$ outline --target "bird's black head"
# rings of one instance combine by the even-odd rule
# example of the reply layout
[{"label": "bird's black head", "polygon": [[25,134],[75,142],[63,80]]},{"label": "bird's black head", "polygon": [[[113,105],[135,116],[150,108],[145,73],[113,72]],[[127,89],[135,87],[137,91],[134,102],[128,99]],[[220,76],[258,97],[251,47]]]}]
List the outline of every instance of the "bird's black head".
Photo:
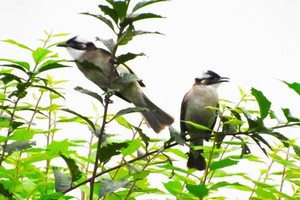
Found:
[{"label": "bird's black head", "polygon": [[56,45],[59,47],[67,47],[79,50],[85,50],[96,49],[96,46],[92,42],[82,38],[78,36],[76,36],[63,43]]},{"label": "bird's black head", "polygon": [[229,80],[230,79],[226,77],[222,77],[216,73],[210,70],[208,70],[203,73],[202,77],[198,78],[195,79],[196,82],[200,82],[200,84],[207,85],[211,85],[223,82],[228,82]]}]

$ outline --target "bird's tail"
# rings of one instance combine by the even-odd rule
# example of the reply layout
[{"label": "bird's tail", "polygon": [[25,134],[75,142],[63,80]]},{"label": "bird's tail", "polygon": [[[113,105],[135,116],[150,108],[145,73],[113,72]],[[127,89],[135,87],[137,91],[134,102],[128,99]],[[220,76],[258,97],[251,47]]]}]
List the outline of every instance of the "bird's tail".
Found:
[{"label": "bird's tail", "polygon": [[167,126],[169,126],[174,122],[174,118],[161,109],[157,106],[148,98],[144,95],[144,100],[143,104],[145,105],[137,105],[135,106],[140,106],[148,108],[151,111],[146,112],[142,112],[142,114],[147,124],[157,133],[158,133]]},{"label": "bird's tail", "polygon": [[194,168],[201,171],[206,169],[206,162],[204,157],[202,156],[203,150],[190,150],[188,159],[187,166],[189,168]]}]

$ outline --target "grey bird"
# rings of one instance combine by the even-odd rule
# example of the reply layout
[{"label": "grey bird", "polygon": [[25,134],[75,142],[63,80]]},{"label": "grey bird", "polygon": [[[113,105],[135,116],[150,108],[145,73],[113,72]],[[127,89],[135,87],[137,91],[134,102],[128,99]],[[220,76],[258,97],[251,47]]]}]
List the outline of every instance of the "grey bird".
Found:
[{"label": "grey bird", "polygon": [[63,43],[59,44],[57,46],[66,48],[68,52],[75,61],[78,68],[85,76],[88,79],[98,86],[104,91],[113,90],[115,95],[130,103],[132,103],[137,107],[143,107],[149,110],[141,113],[143,116],[147,124],[157,133],[158,133],[167,126],[170,126],[174,121],[173,117],[168,114],[153,103],[143,92],[141,87],[145,86],[142,82],[127,65],[120,65],[116,66],[116,62],[111,53],[104,49],[96,47],[94,43],[78,36],[76,36]]},{"label": "grey bird", "polygon": [[[204,72],[202,77],[195,78],[195,82],[191,89],[186,93],[182,101],[181,108],[180,118],[181,122],[180,121],[181,134],[187,134],[190,136],[190,140],[193,146],[203,146],[204,138],[207,142],[209,140],[211,135],[211,131],[204,130],[200,130],[189,124],[184,121],[189,121],[206,127],[212,130],[216,122],[217,117],[217,113],[216,109],[212,109],[212,107],[218,107],[218,94],[216,90],[220,83],[229,81],[228,78],[219,76],[218,74],[209,70]],[[187,168],[194,168],[201,171],[206,169],[206,163],[205,159],[202,154],[204,149],[194,150],[191,146],[188,156]]]}]

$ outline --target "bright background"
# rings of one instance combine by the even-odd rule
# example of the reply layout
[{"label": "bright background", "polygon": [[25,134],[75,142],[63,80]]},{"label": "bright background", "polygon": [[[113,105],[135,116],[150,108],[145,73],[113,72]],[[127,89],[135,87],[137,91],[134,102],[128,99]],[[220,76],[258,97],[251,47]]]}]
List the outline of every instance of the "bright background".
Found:
[{"label": "bright background", "polygon": [[[137,29],[149,31],[159,31],[165,35],[146,35],[138,37],[129,45],[121,48],[119,53],[129,51],[135,53],[144,52],[148,57],[140,57],[129,63],[131,67],[144,82],[147,86],[144,91],[155,103],[175,117],[174,127],[179,129],[180,104],[183,96],[191,87],[195,77],[200,76],[204,70],[211,69],[223,76],[229,77],[232,82],[223,84],[219,89],[220,97],[234,101],[238,101],[239,94],[238,86],[249,92],[252,86],[263,92],[273,102],[272,109],[277,111],[282,107],[291,108],[293,115],[300,117],[299,97],[278,80],[285,80],[291,82],[299,82],[300,50],[300,0],[254,0],[250,1],[232,0],[215,0],[211,1],[199,0],[173,1],[160,3],[149,7],[149,11],[162,15],[166,19],[152,19],[136,25]],[[95,18],[78,14],[82,12],[99,13],[98,5],[105,1],[85,0],[11,0],[7,1],[0,1],[0,40],[13,39],[32,47],[39,45],[37,39],[44,38],[43,30],[52,31],[56,33],[70,33],[70,37],[81,34],[92,41],[96,36],[106,39],[114,37],[108,28],[101,22]],[[86,104],[86,98],[74,91],[73,87],[78,85],[86,87],[94,91],[101,91],[82,76],[75,66],[74,68],[58,70],[57,78],[70,79],[69,91],[66,97],[68,105],[79,112],[89,113],[92,106]],[[0,43],[0,58],[28,59],[28,55],[6,43]],[[64,49],[57,48],[61,58],[71,59]],[[116,99],[116,105],[123,107],[129,105]],[[111,112],[119,109],[112,107]]]}]

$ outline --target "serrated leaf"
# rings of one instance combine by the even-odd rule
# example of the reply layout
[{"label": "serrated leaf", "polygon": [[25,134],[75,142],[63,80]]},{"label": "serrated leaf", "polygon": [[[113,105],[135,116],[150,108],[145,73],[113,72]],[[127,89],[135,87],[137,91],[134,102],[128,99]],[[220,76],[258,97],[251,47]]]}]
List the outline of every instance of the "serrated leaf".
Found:
[{"label": "serrated leaf", "polygon": [[59,62],[63,61],[61,60],[49,60],[44,63],[43,64],[41,67],[39,67],[38,71],[39,73],[50,70],[60,68],[71,67],[71,66],[60,64]]},{"label": "serrated leaf", "polygon": [[13,199],[13,195],[9,190],[5,188],[4,183],[0,183],[0,194],[4,196],[2,197],[5,197],[10,200],[11,199]]},{"label": "serrated leaf", "polygon": [[35,62],[36,64],[37,62],[37,64],[42,62],[47,56],[50,52],[51,54],[51,51],[46,49],[44,49],[40,47],[39,47],[34,51],[32,52],[32,56]]},{"label": "serrated leaf", "polygon": [[62,192],[62,193],[67,190],[71,188],[72,184],[72,182],[71,177],[70,177],[59,171],[58,171],[57,167],[53,167],[54,176],[55,180],[55,188],[56,192]]},{"label": "serrated leaf", "polygon": [[17,76],[13,74],[5,73],[1,73],[0,71],[0,75],[4,76],[0,79],[0,81],[1,79],[3,83],[6,84],[10,83],[10,82],[15,80],[16,81],[20,83],[20,81],[21,83],[23,79],[22,78]]},{"label": "serrated leaf", "polygon": [[19,141],[17,142],[13,142],[9,144],[7,144],[5,151],[6,152],[9,154],[13,153],[15,151],[19,151],[24,150],[30,148],[34,145],[36,145],[36,142],[32,141],[22,142],[23,141]]},{"label": "serrated leaf", "polygon": [[134,12],[146,6],[151,5],[151,4],[161,2],[166,1],[168,0],[150,0],[146,1],[143,1],[139,2],[133,7],[132,12]]},{"label": "serrated leaf", "polygon": [[129,3],[126,1],[119,1],[111,0],[107,0],[107,2],[111,4],[113,8],[112,10],[116,13],[118,19],[124,20],[123,19],[125,18],[127,11]]},{"label": "serrated leaf", "polygon": [[291,83],[285,82],[287,81],[281,81],[284,83],[290,88],[295,91],[299,96],[300,94],[300,83],[295,82]]},{"label": "serrated leaf", "polygon": [[140,139],[137,139],[130,141],[127,143],[129,145],[121,150],[121,151],[124,156],[130,155],[135,152],[142,146],[141,141]]},{"label": "serrated leaf", "polygon": [[52,141],[48,147],[47,146],[47,151],[46,151],[49,156],[54,157],[52,156],[56,157],[62,154],[63,154],[68,151],[70,144],[66,138],[65,140],[59,141]]},{"label": "serrated leaf", "polygon": [[146,148],[148,147],[150,140],[150,138],[143,132],[141,128],[135,127],[134,127],[137,132],[138,132],[140,137],[145,144]]},{"label": "serrated leaf", "polygon": [[100,154],[99,153],[99,158],[98,158],[102,163],[106,163],[110,160],[112,156],[119,155],[121,153],[121,149],[124,148],[126,148],[128,146],[128,142],[123,142],[125,143],[115,143],[107,144],[106,146],[102,146],[99,150]]},{"label": "serrated leaf", "polygon": [[164,183],[164,187],[172,194],[177,196],[178,194],[182,194],[185,192],[182,190],[182,186],[180,182],[178,181],[170,181],[166,183]]},{"label": "serrated leaf", "polygon": [[91,16],[96,18],[103,22],[110,28],[114,31],[112,32],[115,32],[113,23],[108,19],[105,17],[101,15],[97,15],[89,13],[82,13],[80,14]]},{"label": "serrated leaf", "polygon": [[289,138],[288,138],[282,134],[278,132],[267,132],[265,133],[261,133],[263,134],[267,134],[277,138],[279,140],[280,140],[285,147],[289,147]]},{"label": "serrated leaf", "polygon": [[132,129],[133,125],[132,127],[132,123],[131,125],[124,117],[120,116],[117,117],[113,119],[116,120],[119,124],[128,129]]},{"label": "serrated leaf", "polygon": [[300,147],[296,145],[293,145],[294,152],[300,157]]},{"label": "serrated leaf", "polygon": [[138,112],[147,112],[151,111],[147,108],[143,107],[129,107],[131,108],[126,108],[121,110],[117,112],[113,118],[114,119],[120,116],[127,114]]},{"label": "serrated leaf", "polygon": [[60,109],[66,112],[68,112],[75,115],[79,117],[89,124],[92,129],[93,129],[94,133],[96,133],[96,128],[94,124],[89,118],[82,115],[72,110],[68,109]]},{"label": "serrated leaf", "polygon": [[152,13],[140,13],[142,14],[131,15],[130,18],[127,18],[128,21],[130,21],[130,23],[141,20],[145,19],[156,18],[163,18],[162,16]]},{"label": "serrated leaf", "polygon": [[85,89],[81,87],[78,87],[78,86],[74,88],[74,90],[80,92],[84,94],[86,94],[94,98],[99,101],[102,105],[104,105],[103,100],[103,98],[99,95],[96,93],[89,90]]},{"label": "serrated leaf", "polygon": [[300,119],[293,116],[292,115],[290,111],[290,109],[286,108],[282,108],[282,110],[288,122],[300,122]]},{"label": "serrated leaf", "polygon": [[212,171],[213,170],[224,168],[230,166],[235,165],[240,161],[236,160],[233,159],[229,157],[212,163],[211,164],[209,167]]},{"label": "serrated leaf", "polygon": [[216,183],[212,185],[211,185],[209,189],[212,190],[218,190],[219,188],[228,187],[236,189],[243,191],[252,191],[252,188],[245,185],[241,184],[237,182],[231,183],[226,181],[223,181]]},{"label": "serrated leaf", "polygon": [[0,58],[0,61],[4,61],[6,62],[13,63],[13,65],[11,65],[5,64],[1,66],[4,66],[16,68],[25,72],[29,71],[30,69],[30,64],[27,62],[15,60],[9,59],[4,59]]},{"label": "serrated leaf", "polygon": [[99,198],[101,198],[108,194],[109,194],[123,187],[126,187],[130,185],[129,182],[130,184],[129,180],[123,179],[116,181],[111,180],[107,179],[101,179],[100,181],[100,185]]},{"label": "serrated leaf", "polygon": [[115,24],[119,24],[118,23],[119,18],[117,12],[113,9],[108,6],[104,5],[99,5],[99,7],[104,14],[108,16],[113,20]]},{"label": "serrated leaf", "polygon": [[2,42],[4,42],[12,44],[24,49],[28,50],[33,51],[32,49],[25,45],[21,43],[17,42],[16,41],[11,39],[6,39],[8,40],[2,40]]},{"label": "serrated leaf", "polygon": [[107,49],[111,52],[113,52],[115,48],[116,45],[113,39],[103,39],[99,37],[96,37],[96,41],[97,40],[103,43]]},{"label": "serrated leaf", "polygon": [[63,155],[64,154],[60,154],[60,156],[64,159],[68,166],[68,168],[70,171],[72,179],[71,178],[72,182],[79,180],[82,176],[82,173],[79,168],[75,161],[75,160],[72,159]]},{"label": "serrated leaf", "polygon": [[15,130],[11,136],[8,138],[11,140],[20,141],[24,141],[22,142],[28,141],[32,139],[35,133],[35,131],[30,129],[30,130],[22,128],[20,129]]},{"label": "serrated leaf", "polygon": [[195,128],[199,129],[200,130],[209,131],[213,131],[211,129],[205,126],[195,123],[191,121],[187,121],[181,120],[183,122],[194,127]]},{"label": "serrated leaf", "polygon": [[174,141],[181,145],[184,145],[186,141],[185,140],[179,131],[174,128],[173,126],[169,126],[170,137],[171,137],[169,141],[166,143],[169,143],[173,141]]},{"label": "serrated leaf", "polygon": [[49,91],[59,96],[64,99],[65,99],[63,95],[55,90],[55,89],[45,86],[39,85],[32,85],[32,87],[34,87],[44,89],[47,91]]},{"label": "serrated leaf", "polygon": [[250,136],[256,143],[259,147],[264,153],[267,157],[268,155],[266,149],[261,146],[260,141],[260,140],[255,137],[252,136],[254,135],[250,135]]},{"label": "serrated leaf", "polygon": [[209,190],[208,190],[204,184],[195,185],[189,184],[187,184],[186,187],[189,192],[196,196],[200,198],[202,198],[208,195]]},{"label": "serrated leaf", "polygon": [[254,88],[251,89],[251,94],[255,97],[259,106],[261,118],[263,119],[266,118],[269,112],[271,105],[271,103],[265,96],[262,92]]},{"label": "serrated leaf", "polygon": [[143,53],[136,54],[132,53],[128,52],[130,53],[124,54],[123,54],[117,57],[117,64],[121,64],[125,63],[130,60],[134,59],[138,56],[145,56],[145,54]]}]

